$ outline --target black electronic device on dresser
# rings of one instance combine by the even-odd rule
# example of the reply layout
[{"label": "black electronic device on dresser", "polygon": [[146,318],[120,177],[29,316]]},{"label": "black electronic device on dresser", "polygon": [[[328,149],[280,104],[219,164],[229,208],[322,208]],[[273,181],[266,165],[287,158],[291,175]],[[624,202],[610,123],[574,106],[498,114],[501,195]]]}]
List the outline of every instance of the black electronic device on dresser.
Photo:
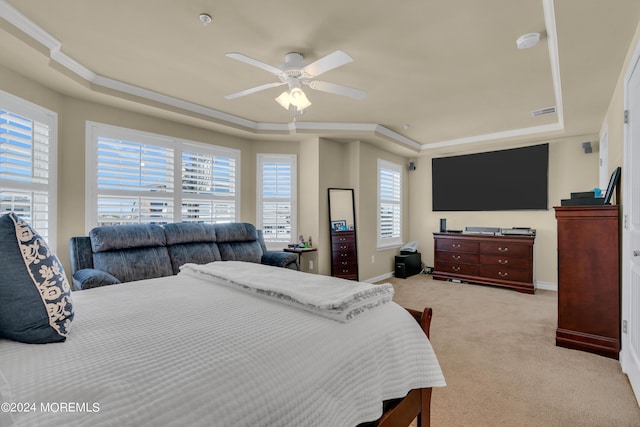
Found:
[{"label": "black electronic device on dresser", "polygon": [[395,277],[400,278],[406,278],[416,274],[419,274],[422,270],[421,255],[419,252],[401,251],[401,254],[395,256]]}]

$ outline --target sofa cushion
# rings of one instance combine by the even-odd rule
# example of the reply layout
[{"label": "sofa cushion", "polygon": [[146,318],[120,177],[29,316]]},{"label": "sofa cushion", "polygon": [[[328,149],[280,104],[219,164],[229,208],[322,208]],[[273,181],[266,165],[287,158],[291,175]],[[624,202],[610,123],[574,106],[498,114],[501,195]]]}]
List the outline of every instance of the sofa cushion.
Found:
[{"label": "sofa cushion", "polygon": [[219,243],[232,242],[245,242],[258,241],[258,234],[255,226],[249,223],[243,223],[240,222],[236,223],[215,224],[216,241]]},{"label": "sofa cushion", "polygon": [[222,259],[218,248],[216,244],[216,237],[215,226],[212,224],[192,223],[184,222],[182,223],[172,223],[162,226],[165,232],[168,249],[172,264],[173,274],[178,274],[180,266],[187,263],[204,264]]},{"label": "sofa cushion", "polygon": [[94,268],[108,273],[123,282],[127,282],[147,279],[168,276],[173,274],[172,266],[167,247],[163,246],[157,246],[155,247],[137,248],[121,250],[116,250],[94,253]]},{"label": "sofa cushion", "polygon": [[90,232],[89,235],[93,252],[95,253],[113,250],[119,250],[135,248],[161,246],[166,246],[166,241],[165,232],[161,226],[153,224],[132,224],[123,226],[122,225],[94,227]]},{"label": "sofa cushion", "polygon": [[104,271],[115,277],[122,282],[126,282],[167,276],[174,274],[166,244],[165,232],[161,226],[153,224],[133,224],[131,225],[101,226],[93,229],[89,232],[93,254],[93,264],[95,269]]},{"label": "sofa cushion", "polygon": [[227,261],[243,261],[261,263],[263,252],[261,245],[258,239],[258,234],[256,228],[252,224],[246,223],[229,223],[225,224],[215,224],[216,234],[216,239],[222,260]]},{"label": "sofa cushion", "polygon": [[47,343],[64,341],[68,335],[74,314],[70,287],[61,264],[56,256],[49,248],[43,238],[18,216],[11,212],[0,217],[0,255],[3,267],[0,276],[0,336],[25,343]]},{"label": "sofa cushion", "polygon": [[222,259],[219,249],[216,243],[190,243],[186,244],[176,244],[168,247],[169,255],[171,259],[173,274],[178,274],[181,266],[187,263],[201,264],[205,264],[210,262],[219,261]]},{"label": "sofa cushion", "polygon": [[193,223],[184,222],[180,223],[171,223],[163,225],[163,228],[165,232],[166,242],[168,246],[179,244],[210,242],[216,242],[216,237],[215,226],[211,224]]}]

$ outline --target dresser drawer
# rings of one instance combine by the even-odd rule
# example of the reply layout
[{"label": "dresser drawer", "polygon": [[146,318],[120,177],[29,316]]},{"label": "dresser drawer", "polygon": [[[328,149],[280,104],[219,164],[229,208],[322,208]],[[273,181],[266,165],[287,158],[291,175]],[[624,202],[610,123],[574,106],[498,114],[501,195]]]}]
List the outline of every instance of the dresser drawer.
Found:
[{"label": "dresser drawer", "polygon": [[436,262],[452,262],[458,264],[478,264],[479,258],[477,254],[470,253],[450,252],[436,252]]},{"label": "dresser drawer", "polygon": [[531,269],[531,263],[529,258],[525,257],[517,257],[502,255],[484,254],[480,254],[480,264],[484,266],[505,267],[516,269],[522,269],[527,270]]},{"label": "dresser drawer", "polygon": [[332,236],[332,243],[335,244],[341,243],[352,242],[354,241],[354,236],[353,232],[345,232],[341,233],[333,233]]},{"label": "dresser drawer", "polygon": [[435,247],[436,251],[444,251],[464,253],[478,253],[478,242],[467,241],[463,240],[445,239],[439,239],[435,241]]},{"label": "dresser drawer", "polygon": [[532,274],[531,270],[527,270],[507,267],[480,266],[480,276],[492,279],[521,282],[532,282]]},{"label": "dresser drawer", "polygon": [[355,275],[356,273],[356,267],[353,262],[343,263],[338,262],[334,262],[333,269],[333,273],[341,277],[345,276],[346,275]]},{"label": "dresser drawer", "polygon": [[356,262],[356,256],[354,251],[343,251],[341,252],[333,252],[332,257],[332,263],[334,266],[341,265],[345,265],[342,263],[346,263],[355,264]]},{"label": "dresser drawer", "polygon": [[480,242],[480,254],[491,254],[506,255],[510,257],[514,256],[517,257],[528,257],[531,253],[532,246],[522,244],[506,242]]},{"label": "dresser drawer", "polygon": [[435,262],[435,270],[439,272],[446,273],[451,273],[461,275],[478,276],[478,265],[463,264],[448,262]]}]

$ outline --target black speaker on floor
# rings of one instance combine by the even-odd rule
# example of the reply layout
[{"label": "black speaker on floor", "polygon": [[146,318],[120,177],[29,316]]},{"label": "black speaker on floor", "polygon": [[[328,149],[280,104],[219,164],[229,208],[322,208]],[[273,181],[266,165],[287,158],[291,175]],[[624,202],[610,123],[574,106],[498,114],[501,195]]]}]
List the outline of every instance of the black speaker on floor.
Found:
[{"label": "black speaker on floor", "polygon": [[421,254],[418,252],[408,254],[403,251],[404,253],[400,255],[395,256],[395,277],[400,278],[406,278],[413,275],[420,273],[422,269]]},{"label": "black speaker on floor", "polygon": [[395,266],[395,277],[400,278],[406,278],[406,265],[403,263],[396,263]]}]

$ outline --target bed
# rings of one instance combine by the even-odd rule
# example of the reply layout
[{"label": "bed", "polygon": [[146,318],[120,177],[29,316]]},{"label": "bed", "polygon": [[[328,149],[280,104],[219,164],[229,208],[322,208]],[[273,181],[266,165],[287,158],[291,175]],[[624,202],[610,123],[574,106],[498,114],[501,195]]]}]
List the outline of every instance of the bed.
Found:
[{"label": "bed", "polygon": [[[427,338],[431,314],[430,308],[420,312],[407,310],[390,301],[379,304],[361,305],[354,317],[340,321],[297,305],[277,293],[243,288],[242,281],[186,270],[177,275],[73,292],[75,318],[66,342],[38,345],[0,339],[0,426],[149,426],[168,425],[191,426],[305,426],[408,425],[417,415],[422,426],[428,426],[431,388],[446,385],[438,361]],[[215,262],[229,271],[247,272],[245,264],[286,275],[286,281],[302,285],[306,279],[323,280],[321,276],[251,263]]]}]

